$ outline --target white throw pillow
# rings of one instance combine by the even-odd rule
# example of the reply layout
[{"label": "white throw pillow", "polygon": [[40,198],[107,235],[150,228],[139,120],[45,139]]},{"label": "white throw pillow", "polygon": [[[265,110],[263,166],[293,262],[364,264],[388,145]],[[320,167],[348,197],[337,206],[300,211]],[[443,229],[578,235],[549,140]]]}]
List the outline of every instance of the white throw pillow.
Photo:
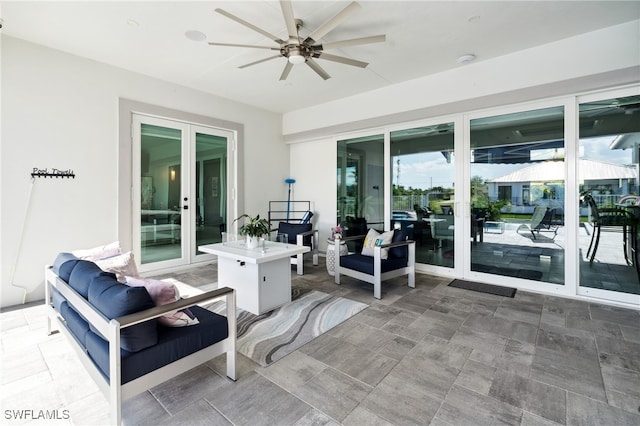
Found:
[{"label": "white throw pillow", "polygon": [[119,282],[126,283],[126,276],[139,276],[133,253],[130,252],[119,255],[95,261],[96,264],[104,271],[115,273]]},{"label": "white throw pillow", "polygon": [[115,241],[115,242],[102,246],[95,247],[90,249],[83,249],[72,251],[72,254],[77,258],[85,260],[94,261],[119,255],[121,254],[121,249],[119,241]]},{"label": "white throw pillow", "polygon": [[376,239],[381,235],[374,229],[369,229],[365,238],[363,245],[362,251],[362,255],[373,256],[373,248],[375,244]]},{"label": "white throw pillow", "polygon": [[[374,256],[374,247],[382,245],[391,243],[393,237],[394,231],[390,231],[380,234],[374,229],[369,229],[363,245],[362,255],[370,256]],[[388,259],[388,249],[381,249],[381,259]]]}]

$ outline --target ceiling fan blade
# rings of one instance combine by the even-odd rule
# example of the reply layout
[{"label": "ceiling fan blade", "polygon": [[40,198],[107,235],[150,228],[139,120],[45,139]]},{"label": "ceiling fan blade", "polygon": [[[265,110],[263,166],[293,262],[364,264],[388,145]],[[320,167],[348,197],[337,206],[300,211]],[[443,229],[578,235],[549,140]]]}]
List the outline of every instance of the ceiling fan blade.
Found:
[{"label": "ceiling fan blade", "polygon": [[250,45],[242,44],[224,43],[212,42],[207,43],[210,45],[221,46],[234,47],[253,48],[260,49],[275,50],[279,52],[280,48],[264,46]]},{"label": "ceiling fan blade", "polygon": [[321,38],[328,33],[346,19],[352,14],[362,7],[356,2],[352,2],[340,12],[320,26],[309,35],[306,40],[312,44]]},{"label": "ceiling fan blade", "polygon": [[280,0],[280,3],[290,42],[293,38],[298,43],[298,32],[291,1],[287,0]]},{"label": "ceiling fan blade", "polygon": [[317,58],[327,60],[344,64],[358,67],[362,68],[366,68],[368,65],[368,63],[351,59],[345,57],[333,55],[323,52],[317,56]]},{"label": "ceiling fan blade", "polygon": [[383,42],[387,39],[385,35],[378,35],[376,36],[372,36],[366,37],[347,40],[338,41],[334,42],[322,43],[321,46],[323,50],[327,50],[346,47],[353,46],[368,44]]},{"label": "ceiling fan blade", "polygon": [[287,61],[279,80],[281,81],[286,80],[290,72],[294,65]]},{"label": "ceiling fan blade", "polygon": [[274,41],[279,44],[286,44],[286,42],[280,39],[274,35],[262,29],[257,27],[250,23],[230,13],[223,10],[223,9],[218,8],[214,10],[220,14],[236,22],[249,28],[270,39]]},{"label": "ceiling fan blade", "polygon": [[277,55],[275,56],[269,57],[240,66],[238,68],[242,69],[245,68],[264,62],[274,59],[283,57],[281,55]]},{"label": "ceiling fan blade", "polygon": [[312,59],[308,58],[306,62],[307,65],[311,68],[321,77],[325,80],[329,79],[330,75]]}]

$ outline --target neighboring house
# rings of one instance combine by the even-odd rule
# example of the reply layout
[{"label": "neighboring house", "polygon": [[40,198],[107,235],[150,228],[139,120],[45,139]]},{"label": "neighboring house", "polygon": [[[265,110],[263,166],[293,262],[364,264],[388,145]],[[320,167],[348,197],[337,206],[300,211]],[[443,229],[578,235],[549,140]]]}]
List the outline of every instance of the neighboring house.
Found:
[{"label": "neighboring house", "polygon": [[[552,160],[538,163],[528,166],[503,176],[487,181],[488,196],[492,200],[502,200],[511,202],[511,213],[532,213],[535,206],[543,204],[559,206],[564,206],[564,175],[565,161]],[[615,201],[621,196],[638,191],[638,174],[636,166],[621,166],[588,159],[580,159],[578,172],[582,183],[582,190],[590,190],[595,197],[599,197],[600,202]]]}]

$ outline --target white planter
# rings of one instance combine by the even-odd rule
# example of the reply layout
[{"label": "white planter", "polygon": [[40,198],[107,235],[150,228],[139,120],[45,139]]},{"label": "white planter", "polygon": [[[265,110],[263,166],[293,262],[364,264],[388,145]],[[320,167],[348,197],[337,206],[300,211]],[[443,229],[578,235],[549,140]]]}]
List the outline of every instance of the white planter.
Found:
[{"label": "white planter", "polygon": [[251,236],[247,235],[246,238],[246,244],[247,248],[256,248],[259,246],[260,238],[257,236]]},{"label": "white planter", "polygon": [[489,233],[497,233],[501,234],[504,233],[505,229],[505,222],[486,221],[484,224],[484,232]]}]

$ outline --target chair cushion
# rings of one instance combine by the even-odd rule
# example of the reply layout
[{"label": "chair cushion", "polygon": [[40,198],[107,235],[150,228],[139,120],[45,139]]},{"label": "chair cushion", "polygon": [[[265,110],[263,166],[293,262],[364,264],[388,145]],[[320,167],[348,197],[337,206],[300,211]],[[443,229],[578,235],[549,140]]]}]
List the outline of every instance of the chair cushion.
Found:
[{"label": "chair cushion", "polygon": [[[400,247],[394,247],[389,249],[389,253],[388,258],[391,259],[406,259],[408,256],[408,246],[402,246]],[[403,242],[407,239],[407,235],[401,229],[395,229],[391,243]]]},{"label": "chair cushion", "polygon": [[[312,223],[300,224],[295,224],[284,222],[279,222],[278,229],[278,234],[287,234],[289,244],[296,244],[296,238],[299,233],[307,232],[312,230]],[[303,237],[303,243],[306,247],[311,245],[311,235]]]},{"label": "chair cushion", "polygon": [[[147,290],[143,287],[132,287],[119,283],[113,274],[104,273],[92,279],[89,289],[89,302],[108,319],[113,319],[125,315],[149,309],[155,306]],[[121,330],[121,347],[130,352],[136,352],[157,343],[157,321],[153,319]]]},{"label": "chair cushion", "polygon": [[[158,340],[156,345],[134,353],[122,350],[121,378],[123,384],[157,369],[174,361],[220,341],[228,337],[227,318],[194,305],[191,310],[198,318],[199,324],[183,328],[158,326]],[[99,336],[90,332],[87,336],[87,351],[105,377],[109,379],[108,343]]]},{"label": "chair cushion", "polygon": [[76,338],[83,348],[86,348],[86,337],[90,329],[88,322],[81,316],[66,302],[61,305],[60,314],[65,320],[68,328]]},{"label": "chair cushion", "polygon": [[[374,275],[374,258],[372,257],[356,253],[354,254],[339,257],[340,261],[340,266],[346,268],[358,271],[370,275]],[[391,259],[381,260],[381,269],[382,273],[388,272],[394,270],[407,266],[407,259],[389,258]]]}]

